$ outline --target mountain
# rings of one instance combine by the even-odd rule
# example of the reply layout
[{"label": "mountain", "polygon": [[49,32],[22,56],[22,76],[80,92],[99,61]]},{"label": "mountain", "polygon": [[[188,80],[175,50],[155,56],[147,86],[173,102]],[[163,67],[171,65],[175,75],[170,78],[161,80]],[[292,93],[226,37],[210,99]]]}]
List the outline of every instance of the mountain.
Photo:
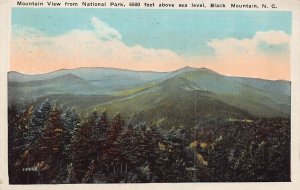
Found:
[{"label": "mountain", "polygon": [[[229,77],[221,75],[213,71],[206,69],[198,69],[179,74],[132,94],[125,97],[95,106],[99,111],[106,110],[113,113],[119,111],[134,123],[141,121],[145,121],[149,122],[154,121],[170,126],[175,125],[193,125],[194,122],[198,122],[204,118],[239,118],[237,119],[260,117],[289,117],[290,113],[290,96],[285,94],[290,91],[290,86],[289,82],[268,81],[264,80]],[[275,88],[265,88],[265,85],[277,86],[277,93],[274,93]]]},{"label": "mountain", "polygon": [[[19,103],[36,100],[41,97],[61,94],[83,95],[87,96],[90,95],[93,97],[97,95],[109,96],[120,90],[127,90],[134,89],[138,87],[142,88],[147,83],[161,81],[171,77],[172,73],[145,71],[134,71],[121,69],[105,68],[78,68],[76,69],[64,69],[49,73],[33,75],[28,75],[12,71],[8,73],[9,103],[10,105],[12,102]],[[176,72],[187,72],[187,69]]]},{"label": "mountain", "polygon": [[230,119],[249,119],[259,117],[290,117],[290,81],[277,81],[238,77],[231,77],[225,76],[205,68],[196,68],[186,67],[172,72],[146,72],[117,69],[95,68],[82,68],[67,70],[58,70],[60,71],[39,75],[26,75],[15,72],[8,73],[8,83],[9,105],[14,104],[21,106],[30,103],[37,104],[47,98],[58,103],[63,106],[77,107],[80,111],[89,112],[95,110],[101,111],[105,110],[111,114],[119,112],[127,119],[133,123],[137,123],[142,121],[155,123],[167,127],[183,125],[192,125],[208,118],[212,119],[217,118]]},{"label": "mountain", "polygon": [[[70,74],[75,75],[89,81],[104,81],[110,79],[133,79],[145,81],[154,80],[159,78],[164,75],[169,74],[167,73],[162,72],[142,71],[134,71],[122,69],[106,68],[97,67],[95,68],[81,67],[83,68],[69,69],[64,69],[48,73],[42,74],[32,75],[28,75],[16,72],[15,71],[9,72],[8,79],[9,81],[14,82],[24,82],[40,80],[47,80],[53,78]],[[135,81],[131,80],[130,82],[137,82],[139,81]],[[112,77],[116,77],[117,78],[112,78]]]},{"label": "mountain", "polygon": [[149,81],[157,79],[166,73],[150,72],[139,72],[126,70],[103,68],[79,68],[77,69],[66,69],[44,74],[32,75],[23,74],[16,72],[8,72],[9,103],[15,102],[16,103],[20,103],[28,101],[34,101],[44,96],[69,94],[76,95],[90,95],[94,98],[94,95],[111,95],[114,91],[137,87]]}]

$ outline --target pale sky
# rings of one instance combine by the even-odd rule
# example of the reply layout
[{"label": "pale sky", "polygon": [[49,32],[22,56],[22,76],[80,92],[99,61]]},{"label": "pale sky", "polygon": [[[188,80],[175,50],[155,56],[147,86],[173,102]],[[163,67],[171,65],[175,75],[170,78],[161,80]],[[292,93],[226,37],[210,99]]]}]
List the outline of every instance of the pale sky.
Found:
[{"label": "pale sky", "polygon": [[119,68],[135,70],[170,71],[186,66],[197,67],[205,67],[225,75],[272,79],[290,79],[290,54],[291,12],[219,11],[154,10],[104,9],[62,9],[14,8],[12,13],[11,70],[29,74],[45,73],[61,69],[69,69],[81,67],[100,67]]}]

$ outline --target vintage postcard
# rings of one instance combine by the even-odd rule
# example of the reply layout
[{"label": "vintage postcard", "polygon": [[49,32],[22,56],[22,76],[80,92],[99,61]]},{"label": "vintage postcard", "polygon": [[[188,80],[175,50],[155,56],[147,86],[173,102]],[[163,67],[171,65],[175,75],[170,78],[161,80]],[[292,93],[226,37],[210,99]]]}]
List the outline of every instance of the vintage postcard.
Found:
[{"label": "vintage postcard", "polygon": [[295,187],[300,176],[295,171],[299,166],[299,143],[294,134],[297,122],[294,117],[297,104],[291,97],[298,82],[292,68],[300,68],[293,63],[295,52],[295,18],[296,12],[288,5],[270,1],[245,3],[234,1],[230,3],[205,1],[188,3],[176,1],[157,2],[135,1],[114,2],[110,1],[95,2],[89,1],[13,1],[9,7],[9,28],[5,31],[9,37],[5,62],[6,92],[5,106],[6,138],[7,149],[6,156],[6,187],[45,184],[92,184],[97,185],[102,184],[144,184],[146,188],[165,184],[195,187],[208,184],[220,188],[225,181],[227,185],[246,185],[252,182],[253,187],[278,185],[274,188]]}]

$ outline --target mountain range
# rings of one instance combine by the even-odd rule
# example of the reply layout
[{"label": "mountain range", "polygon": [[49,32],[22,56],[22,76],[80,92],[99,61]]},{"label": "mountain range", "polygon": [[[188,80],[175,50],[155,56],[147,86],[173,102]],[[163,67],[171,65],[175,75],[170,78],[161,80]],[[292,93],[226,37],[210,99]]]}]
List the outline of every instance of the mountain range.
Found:
[{"label": "mountain range", "polygon": [[127,119],[134,123],[143,121],[148,122],[155,122],[160,125],[192,125],[203,118],[221,118],[241,119],[283,117],[290,117],[291,85],[290,81],[276,80],[267,80],[251,78],[225,76],[205,68],[201,68],[183,67],[185,68],[170,72],[133,71],[129,70],[104,68],[88,68],[66,69],[44,74],[34,75],[27,75],[12,71],[8,73],[8,103],[21,107],[31,104],[38,104],[48,98],[50,101],[55,102],[64,107],[74,107],[81,112],[90,112],[94,110],[101,111],[105,110],[111,114],[119,112]]}]

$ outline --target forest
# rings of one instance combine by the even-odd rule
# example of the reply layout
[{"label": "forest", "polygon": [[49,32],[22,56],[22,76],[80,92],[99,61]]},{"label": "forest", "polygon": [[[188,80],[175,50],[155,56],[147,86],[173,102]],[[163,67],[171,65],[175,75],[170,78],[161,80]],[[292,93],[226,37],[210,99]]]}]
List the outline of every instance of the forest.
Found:
[{"label": "forest", "polygon": [[73,108],[66,108],[46,100],[38,105],[31,105],[21,108],[11,105],[8,109],[8,143],[9,183],[14,184],[101,183],[152,183],[175,182],[249,182],[290,181],[290,118],[279,117],[269,118],[254,118],[250,120],[223,118],[209,118],[192,126],[174,126],[167,130],[157,126],[154,122],[142,122],[135,124],[125,120],[120,113],[93,112],[87,113],[82,113]]}]

